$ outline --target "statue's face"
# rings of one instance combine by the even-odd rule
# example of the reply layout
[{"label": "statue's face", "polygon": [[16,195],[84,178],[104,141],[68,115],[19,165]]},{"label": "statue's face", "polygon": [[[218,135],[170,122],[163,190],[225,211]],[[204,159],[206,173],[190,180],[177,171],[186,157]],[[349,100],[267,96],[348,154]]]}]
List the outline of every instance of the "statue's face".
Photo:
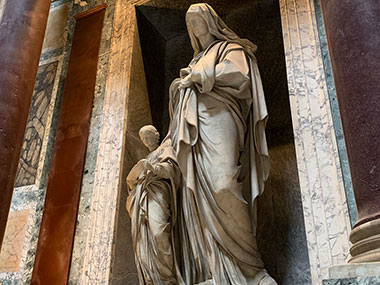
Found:
[{"label": "statue's face", "polygon": [[155,147],[158,146],[158,140],[157,136],[153,134],[150,132],[143,132],[140,136],[140,138],[143,143],[146,147],[150,149]]},{"label": "statue's face", "polygon": [[196,13],[189,13],[186,18],[189,28],[191,29],[194,35],[198,38],[204,36],[205,36],[209,33],[207,24],[203,18]]}]

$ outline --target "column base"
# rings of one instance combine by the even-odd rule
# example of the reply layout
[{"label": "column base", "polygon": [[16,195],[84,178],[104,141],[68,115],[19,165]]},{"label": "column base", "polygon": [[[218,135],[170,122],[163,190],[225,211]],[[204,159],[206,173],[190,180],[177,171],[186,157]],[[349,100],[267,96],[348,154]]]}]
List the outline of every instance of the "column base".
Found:
[{"label": "column base", "polygon": [[357,263],[376,262],[380,262],[380,219],[375,219],[377,220],[370,221],[363,224],[354,228],[351,232],[350,236],[350,240],[353,244],[350,249],[351,258],[348,261],[348,263]]},{"label": "column base", "polygon": [[336,284],[344,285],[348,284],[353,285],[367,285],[380,284],[380,262],[376,262],[372,263],[361,263],[349,264],[333,266],[329,268],[329,279],[323,281],[323,285],[338,285]]}]

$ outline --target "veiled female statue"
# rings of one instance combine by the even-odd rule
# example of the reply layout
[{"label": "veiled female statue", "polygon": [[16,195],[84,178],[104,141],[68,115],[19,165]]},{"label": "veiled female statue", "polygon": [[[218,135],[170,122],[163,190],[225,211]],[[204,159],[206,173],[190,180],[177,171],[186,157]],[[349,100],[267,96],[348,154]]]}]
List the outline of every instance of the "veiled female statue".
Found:
[{"label": "veiled female statue", "polygon": [[194,57],[188,66],[180,70],[180,78],[174,80],[170,88],[170,101],[171,123],[169,131],[177,161],[182,174],[182,186],[179,195],[180,204],[179,211],[181,266],[182,276],[186,284],[196,284],[211,280],[215,284],[277,284],[265,271],[256,243],[256,198],[264,191],[264,184],[269,172],[269,160],[265,132],[267,112],[262,85],[254,53],[257,47],[248,40],[239,38],[220,18],[210,6],[204,3],[191,5],[186,14],[186,22],[194,53]]},{"label": "veiled female statue", "polygon": [[128,177],[128,184],[132,190],[127,205],[132,221],[132,233],[137,265],[141,284],[236,284],[272,285],[277,283],[267,274],[258,251],[256,240],[256,199],[264,190],[264,184],[269,172],[269,160],[265,132],[267,112],[260,76],[254,54],[256,46],[249,41],[238,37],[220,18],[208,4],[191,5],[186,15],[186,22],[194,53],[194,57],[188,66],[180,70],[180,78],[174,80],[170,88],[170,115],[171,119],[168,135],[157,149],[157,136],[152,139],[145,138],[146,134],[157,131],[151,126],[139,135],[151,151],[146,160],[141,160],[132,170]]}]

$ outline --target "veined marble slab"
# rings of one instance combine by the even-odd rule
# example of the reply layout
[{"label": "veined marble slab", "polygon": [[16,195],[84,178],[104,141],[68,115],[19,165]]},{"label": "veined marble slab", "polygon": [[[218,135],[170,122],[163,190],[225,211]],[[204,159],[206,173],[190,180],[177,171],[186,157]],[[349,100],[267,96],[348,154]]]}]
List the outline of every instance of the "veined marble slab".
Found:
[{"label": "veined marble slab", "polygon": [[14,236],[15,237],[5,236],[5,242],[9,238],[8,245],[10,247],[15,247],[11,250],[13,253],[13,258],[18,260],[10,267],[0,268],[0,282],[2,284],[29,284],[33,268],[35,254],[42,215],[45,191],[44,189],[38,189],[35,185],[15,188],[12,199],[10,214],[11,223],[13,222],[14,229],[6,233]]},{"label": "veined marble slab", "polygon": [[288,82],[298,168],[306,231],[312,279],[312,284],[321,284],[322,280],[328,278],[328,268],[332,265],[344,263],[349,250],[349,233],[351,229],[339,157],[324,72],[313,0],[280,0],[280,4]]},{"label": "veined marble slab", "polygon": [[42,172],[44,165],[48,139],[55,102],[59,80],[59,76],[56,75],[61,72],[62,66],[62,61],[60,56],[41,62],[37,74],[33,97],[25,133],[24,141],[20,157],[16,181],[16,187],[31,185],[36,185],[39,189]]},{"label": "veined marble slab", "polygon": [[380,283],[380,277],[376,276],[372,276],[368,277],[363,277],[351,278],[337,279],[323,280],[323,285],[379,285]]}]

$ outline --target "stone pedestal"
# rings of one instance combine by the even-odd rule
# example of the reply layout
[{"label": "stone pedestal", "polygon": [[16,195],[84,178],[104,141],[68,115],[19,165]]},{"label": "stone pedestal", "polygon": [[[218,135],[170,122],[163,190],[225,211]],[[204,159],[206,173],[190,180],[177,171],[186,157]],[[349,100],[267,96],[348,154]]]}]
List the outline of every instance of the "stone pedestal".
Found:
[{"label": "stone pedestal", "polygon": [[[380,219],[376,219],[357,226],[353,229],[350,235],[350,239],[353,244],[350,250],[351,257],[348,262],[350,263],[369,262],[379,262],[380,260]],[[378,275],[380,276],[380,263],[378,265],[379,271]]]},{"label": "stone pedestal", "polygon": [[337,96],[341,113],[344,133],[358,213],[358,219],[350,236],[353,245],[350,250],[352,257],[349,261],[351,263],[380,261],[380,119],[379,115],[380,109],[380,102],[378,98],[380,87],[378,76],[380,72],[380,56],[378,48],[380,44],[380,7],[377,0],[370,0],[365,2],[333,0],[321,0],[322,7],[333,71]]},{"label": "stone pedestal", "polygon": [[329,280],[323,280],[323,285],[343,285],[347,284],[354,285],[354,284],[367,285],[380,284],[380,263],[376,262],[377,263],[372,263],[350,264],[344,265],[334,266],[329,269]]}]

